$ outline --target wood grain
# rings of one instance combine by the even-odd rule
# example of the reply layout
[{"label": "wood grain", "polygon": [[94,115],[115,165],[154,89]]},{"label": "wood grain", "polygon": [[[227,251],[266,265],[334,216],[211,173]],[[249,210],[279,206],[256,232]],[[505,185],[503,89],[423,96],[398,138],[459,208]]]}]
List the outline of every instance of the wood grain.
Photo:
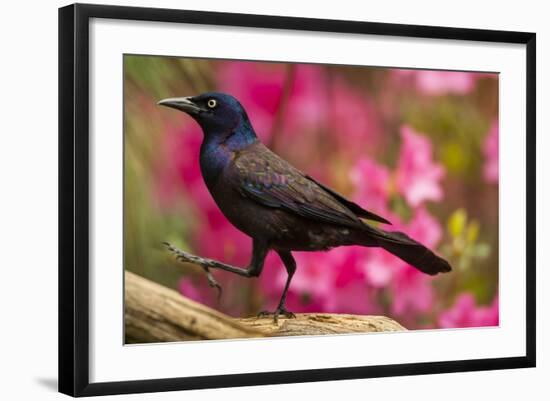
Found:
[{"label": "wood grain", "polygon": [[295,319],[280,317],[278,324],[274,324],[272,317],[233,318],[182,296],[179,293],[130,272],[125,271],[125,343],[172,342],[171,341],[289,336],[356,333],[395,331],[407,330],[394,320],[383,316],[363,316],[343,314],[327,314],[319,313],[297,314]]}]

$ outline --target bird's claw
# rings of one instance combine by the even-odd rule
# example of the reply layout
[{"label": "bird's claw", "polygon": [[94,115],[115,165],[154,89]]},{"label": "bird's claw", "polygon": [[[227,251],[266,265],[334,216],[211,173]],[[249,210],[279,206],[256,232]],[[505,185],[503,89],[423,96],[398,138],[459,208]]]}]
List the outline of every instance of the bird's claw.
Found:
[{"label": "bird's claw", "polygon": [[[177,261],[184,262],[189,262],[191,256],[180,250],[175,247],[168,242],[161,243],[170,251],[174,254]],[[207,276],[208,282],[210,287],[217,289],[218,293],[217,298],[218,302],[220,301],[222,294],[222,289],[221,285],[217,282],[211,273],[208,267],[203,265],[202,267]]]},{"label": "bird's claw", "polygon": [[289,319],[292,318],[296,318],[295,314],[289,311],[284,307],[278,307],[275,311],[271,312],[272,311],[261,311],[257,314],[257,318],[260,318],[273,315],[273,318],[274,324],[277,324],[279,315],[283,315],[284,317]]},{"label": "bird's claw", "polygon": [[208,282],[210,287],[215,288],[216,288],[218,292],[217,298],[218,302],[221,298],[222,294],[222,289],[221,285],[217,282],[207,267],[202,267],[205,272],[207,276]]}]

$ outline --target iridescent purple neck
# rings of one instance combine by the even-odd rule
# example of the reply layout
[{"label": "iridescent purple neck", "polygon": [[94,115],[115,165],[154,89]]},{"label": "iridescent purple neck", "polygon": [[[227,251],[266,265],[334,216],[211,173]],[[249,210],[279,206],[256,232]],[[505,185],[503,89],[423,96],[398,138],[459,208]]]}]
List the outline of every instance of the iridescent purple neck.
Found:
[{"label": "iridescent purple neck", "polygon": [[244,149],[259,140],[249,122],[247,121],[240,124],[239,129],[232,132],[225,133],[205,132],[205,136],[200,151],[200,164],[203,177],[207,183],[216,179],[225,167],[229,165],[233,158],[233,153]]}]

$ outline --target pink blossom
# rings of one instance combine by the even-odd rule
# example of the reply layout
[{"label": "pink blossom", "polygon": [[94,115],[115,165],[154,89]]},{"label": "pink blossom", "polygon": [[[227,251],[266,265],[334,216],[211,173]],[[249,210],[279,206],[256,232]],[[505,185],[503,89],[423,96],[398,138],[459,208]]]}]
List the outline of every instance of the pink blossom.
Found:
[{"label": "pink blossom", "polygon": [[[331,263],[333,258],[330,252],[326,254],[318,252],[312,253],[301,253],[294,253],[297,263],[300,267],[295,274],[292,283],[293,290],[301,293],[305,293],[311,296],[324,299],[331,296],[338,275],[338,271],[342,266],[338,264]],[[279,285],[282,290],[287,275],[286,270],[279,276]]]},{"label": "pink blossom", "polygon": [[483,147],[483,152],[485,156],[485,163],[483,169],[483,174],[486,181],[495,183],[498,182],[499,174],[499,128],[498,121],[495,120],[491,125],[489,132],[485,139]]},{"label": "pink blossom", "polygon": [[[388,288],[392,301],[390,306],[393,316],[398,316],[399,320],[412,326],[418,324],[412,319],[420,313],[427,313],[431,311],[434,296],[431,282],[432,278],[426,275],[390,253],[380,249],[369,249],[367,255],[360,264],[361,269],[369,286],[373,288]],[[432,249],[436,247],[442,236],[442,229],[437,220],[427,212],[425,208],[419,206],[410,222],[406,224],[402,223],[397,215],[392,216],[392,230],[403,231]]]},{"label": "pink blossom", "polygon": [[396,275],[392,281],[391,286],[393,297],[393,301],[391,307],[393,313],[399,315],[403,318],[415,315],[420,312],[427,312],[431,310],[433,303],[433,288],[431,282],[431,277],[410,266],[406,266],[402,270],[400,274]]},{"label": "pink blossom", "polygon": [[[369,251],[360,247],[340,247],[326,253],[316,252],[295,252],[294,256],[299,267],[294,276],[290,289],[287,303],[288,307],[300,312],[313,312],[317,311],[347,313],[373,313],[378,310],[372,297],[373,293],[365,281],[361,265]],[[286,269],[279,267],[276,276],[268,279],[278,291],[270,291],[272,299],[270,303],[275,305],[280,296],[287,278]]]},{"label": "pink blossom", "polygon": [[345,147],[350,152],[354,153],[362,150],[361,146],[350,149],[348,144],[354,141],[358,144],[369,144],[369,149],[376,145],[374,142],[380,130],[374,107],[366,97],[341,79],[329,80],[325,69],[321,66],[296,64],[291,67],[280,64],[272,64],[248,62],[224,62],[219,65],[218,72],[220,89],[237,97],[245,107],[259,137],[265,141],[269,140],[273,130],[276,116],[284,96],[288,96],[282,124],[277,134],[294,141],[303,140],[308,143],[306,134],[313,132],[318,135],[322,133],[329,134],[326,138],[333,140],[341,147]]},{"label": "pink blossom", "polygon": [[439,315],[439,326],[443,328],[477,327],[486,326],[497,326],[499,323],[499,309],[498,296],[496,296],[491,304],[486,306],[477,306],[473,295],[469,293],[463,293],[457,297],[453,306]]},{"label": "pink blossom", "polygon": [[[397,315],[414,314],[420,312],[429,312],[433,304],[433,290],[431,282],[432,278],[413,267],[405,264],[405,266],[401,266],[393,275],[390,285],[393,296],[392,311]],[[440,225],[437,220],[426,211],[424,207],[419,207],[415,212],[415,214],[409,223],[398,227],[407,234],[431,249],[435,248],[440,240],[442,235],[442,230]]]},{"label": "pink blossom", "polygon": [[415,213],[408,225],[404,227],[404,231],[410,236],[428,247],[433,249],[440,242],[442,235],[442,229],[440,223],[433,216],[429,214],[425,207],[421,206],[415,210]]},{"label": "pink blossom", "polygon": [[369,249],[369,254],[362,264],[362,269],[369,285],[375,288],[384,288],[390,285],[395,275],[397,275],[400,269],[406,268],[406,263],[385,250],[378,248]]},{"label": "pink blossom", "polygon": [[[405,262],[386,251],[381,248],[368,248],[366,256],[359,264],[359,268],[363,273],[366,281],[370,287],[380,289],[388,287],[392,281],[407,265]],[[384,216],[392,222],[392,226],[387,228],[391,231],[402,231],[404,227],[399,216],[388,210],[384,212]]]},{"label": "pink blossom", "polygon": [[[326,123],[329,130],[333,132],[333,137],[345,146],[346,151],[352,153],[369,151],[377,147],[378,137],[381,130],[376,115],[377,114],[372,104],[364,94],[358,91],[342,80],[338,79],[332,84],[330,95],[330,105]],[[349,146],[350,142],[357,146]]]},{"label": "pink blossom", "polygon": [[284,75],[284,69],[267,64],[244,62],[222,62],[217,70],[218,81],[220,82],[220,90],[228,93],[238,98],[245,108],[255,128],[257,133],[263,140],[267,140],[269,135],[275,113],[282,95]]},{"label": "pink blossom", "polygon": [[[366,281],[373,288],[382,288],[389,287],[392,295],[392,312],[397,315],[414,315],[420,312],[428,312],[433,302],[433,290],[431,284],[432,279],[393,255],[381,249],[369,249],[367,256],[359,264],[359,268],[363,273]],[[436,219],[428,213],[424,207],[420,206],[415,209],[413,217],[408,224],[403,224],[397,216],[387,210],[390,174],[386,168],[378,165],[369,159],[363,158],[357,162],[352,171],[351,177],[356,189],[354,199],[373,210],[373,206],[383,211],[384,215],[393,223],[391,229],[404,232],[429,247],[435,247],[442,237],[442,228]],[[405,138],[405,154],[410,153],[410,148],[420,147],[420,151],[426,153],[430,151],[427,147],[422,137],[417,136],[411,130],[405,129],[403,134]],[[423,166],[430,165],[421,157],[420,162],[402,163],[400,167],[412,165],[414,172],[421,171]],[[416,142],[421,142],[419,147]]]},{"label": "pink blossom", "polygon": [[378,164],[369,158],[361,157],[353,167],[350,173],[350,178],[355,188],[353,197],[356,202],[367,207],[375,213],[382,213],[386,210],[390,186],[390,173],[387,168]]},{"label": "pink blossom", "polygon": [[433,71],[419,71],[417,77],[417,85],[423,93],[437,95],[442,94],[447,92],[461,94],[465,94],[469,92],[473,89],[475,82],[475,74],[463,72]]},{"label": "pink blossom", "polygon": [[[293,292],[295,292],[306,295],[323,303],[334,294],[333,290],[335,286],[336,274],[339,266],[330,266],[323,258],[324,254],[297,254],[297,262],[300,267],[293,278],[292,287]],[[286,270],[280,277],[280,288],[282,289],[286,280]]]},{"label": "pink blossom", "polygon": [[[329,298],[334,296],[334,284],[336,277],[336,270],[339,266],[329,266],[321,253],[293,253],[299,267],[294,275],[287,297],[287,309],[299,312],[312,312],[324,310],[324,306]],[[275,306],[279,300],[288,276],[286,270],[281,264],[277,271],[273,277],[267,281],[265,275],[262,279],[262,284],[271,286],[271,304]]]},{"label": "pink blossom", "polygon": [[245,265],[248,263],[251,250],[251,242],[250,238],[235,228],[220,211],[219,213],[214,207],[209,210],[203,211],[202,220],[193,236],[193,242],[197,251],[206,257],[212,258],[234,264]]},{"label": "pink blossom", "polygon": [[426,200],[438,201],[443,198],[443,192],[439,182],[443,177],[445,173],[444,169],[442,165],[433,161],[432,156],[432,146],[428,138],[423,135],[418,133],[408,126],[403,126],[401,130],[402,142],[396,176],[396,182],[398,189],[405,197],[407,201],[411,206],[416,207]]},{"label": "pink blossom", "polygon": [[160,148],[161,156],[154,167],[154,176],[155,194],[161,205],[167,206],[173,203],[177,198],[178,193],[183,189],[190,191],[196,186],[197,182],[202,181],[199,165],[199,150],[202,139],[202,133],[199,127],[195,123],[191,123],[180,128],[166,127],[161,149]]},{"label": "pink blossom", "polygon": [[427,95],[441,95],[449,93],[464,95],[472,91],[478,79],[486,74],[471,72],[440,71],[434,70],[412,70],[398,69],[393,71],[394,75],[399,79],[410,79],[419,91]]},{"label": "pink blossom", "polygon": [[218,73],[222,91],[229,93],[238,98],[245,108],[253,124],[258,135],[264,140],[268,140],[273,129],[274,119],[283,99],[285,90],[289,90],[288,95],[288,104],[285,110],[285,116],[282,129],[286,132],[298,133],[300,129],[317,122],[325,113],[326,105],[322,91],[322,76],[320,67],[307,65],[295,65],[290,88],[284,88],[290,76],[290,70],[282,64],[271,64],[248,62],[225,62],[220,65]]},{"label": "pink blossom", "polygon": [[205,291],[201,291],[201,284],[186,276],[179,280],[178,287],[180,293],[189,298],[197,302],[202,303],[209,303],[210,300]]},{"label": "pink blossom", "polygon": [[350,283],[344,287],[340,287],[336,288],[332,297],[327,298],[323,306],[324,307],[323,311],[331,313],[371,314],[378,314],[383,313],[375,298],[376,293],[361,281],[350,282]]},{"label": "pink blossom", "polygon": [[311,65],[295,65],[293,84],[291,88],[288,103],[285,109],[285,130],[294,135],[298,135],[300,130],[306,129],[315,126],[326,117],[327,110],[331,107],[329,101],[325,96],[325,89],[323,84],[325,79],[322,67]]}]

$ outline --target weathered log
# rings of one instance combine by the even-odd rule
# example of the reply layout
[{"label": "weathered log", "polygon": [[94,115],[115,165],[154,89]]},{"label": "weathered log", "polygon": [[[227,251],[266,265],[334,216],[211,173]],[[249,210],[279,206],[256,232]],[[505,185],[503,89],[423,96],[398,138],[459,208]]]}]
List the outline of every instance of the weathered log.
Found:
[{"label": "weathered log", "polygon": [[240,319],[236,319],[241,323],[258,330],[268,336],[285,336],[308,335],[335,334],[398,331],[407,330],[394,320],[383,316],[340,314],[312,313],[304,313],[302,314],[296,314],[296,318],[290,319],[279,316],[279,324],[275,325],[272,318],[263,318],[259,319],[255,317]]},{"label": "weathered log", "polygon": [[391,319],[381,316],[359,316],[355,315],[314,313],[308,314],[297,314],[295,320],[280,316],[278,324],[274,324],[272,317],[233,318],[182,296],[175,291],[126,271],[125,276],[125,333],[126,343],[163,342],[189,340],[220,339],[278,336],[309,335],[398,331],[406,330],[401,325]]},{"label": "weathered log", "polygon": [[130,272],[125,271],[125,337],[127,343],[178,341],[184,340],[219,339],[251,337],[260,337],[265,335],[260,331],[240,323],[232,318],[182,296],[174,290],[165,287]]}]

